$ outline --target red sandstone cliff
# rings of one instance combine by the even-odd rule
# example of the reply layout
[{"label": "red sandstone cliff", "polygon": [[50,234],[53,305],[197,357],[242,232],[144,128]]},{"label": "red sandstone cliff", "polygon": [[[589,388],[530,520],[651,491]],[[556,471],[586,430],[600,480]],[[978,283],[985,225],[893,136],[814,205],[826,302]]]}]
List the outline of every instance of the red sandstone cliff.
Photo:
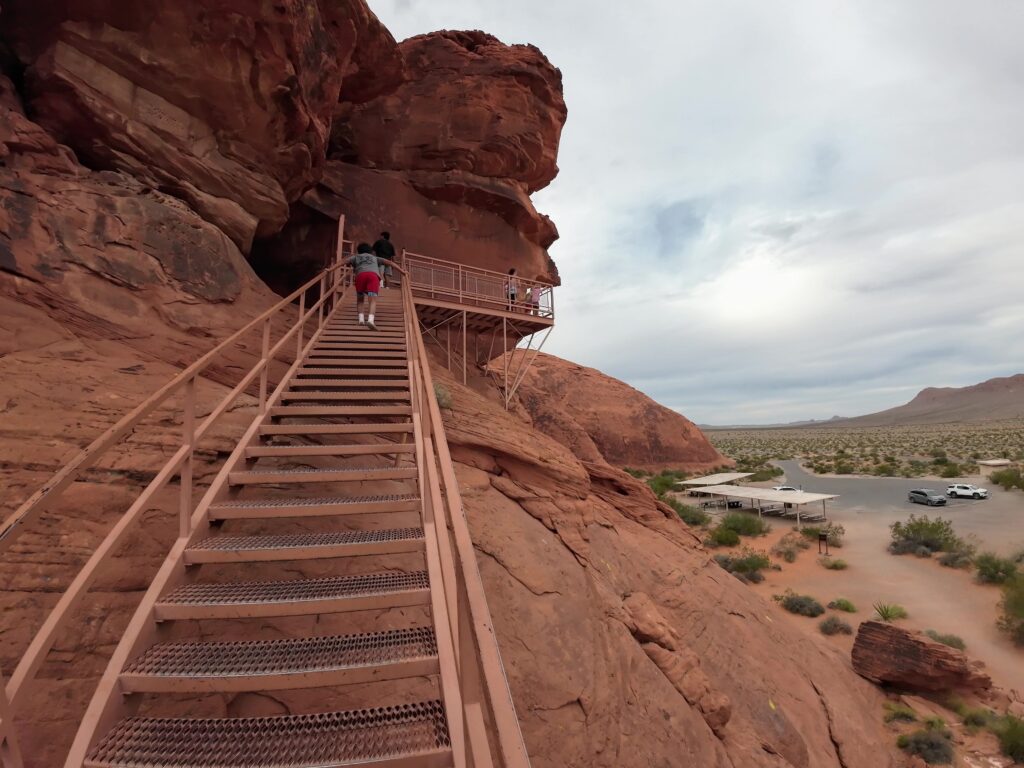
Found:
[{"label": "red sandstone cliff", "polygon": [[[71,455],[182,365],[274,300],[245,257],[281,286],[297,284],[321,257],[333,214],[343,210],[360,238],[389,225],[400,246],[498,268],[514,262],[525,276],[556,275],[545,251],[555,229],[532,208],[527,194],[551,181],[564,110],[558,73],[535,48],[503,45],[483,33],[437,33],[397,44],[361,0],[311,0],[139,3],[128,0],[4,0],[0,18],[0,468],[4,512],[12,509]],[[874,691],[823,645],[771,622],[761,600],[713,564],[694,535],[641,484],[595,459],[591,446],[614,463],[636,444],[618,445],[572,393],[548,386],[562,375],[552,371],[549,381],[528,381],[523,395],[539,402],[534,428],[497,407],[495,398],[448,383],[455,400],[448,417],[453,449],[505,660],[533,759],[537,767],[674,765],[874,768],[891,765]],[[64,502],[32,527],[0,565],[3,578],[0,665],[8,671],[84,557],[169,451],[179,428],[167,414],[157,414],[135,443],[90,473]],[[174,537],[173,497],[155,502],[142,528],[101,579],[43,669],[29,715],[30,766],[54,766],[141,591]],[[182,702],[184,712],[232,714],[279,711],[286,703],[242,695]],[[222,453],[251,415],[246,402],[202,448],[204,463]],[[540,393],[563,404],[568,421],[549,420]],[[201,404],[223,393],[216,384],[203,382]]]},{"label": "red sandstone cliff", "polygon": [[[730,464],[730,460],[720,454],[693,423],[676,412],[662,406],[634,388],[599,371],[542,353],[536,356],[526,373],[517,393],[535,428],[566,446],[579,458],[588,461],[606,461],[617,468],[632,467],[650,470],[675,469],[702,471]],[[511,368],[518,366],[521,353],[515,353]]]}]

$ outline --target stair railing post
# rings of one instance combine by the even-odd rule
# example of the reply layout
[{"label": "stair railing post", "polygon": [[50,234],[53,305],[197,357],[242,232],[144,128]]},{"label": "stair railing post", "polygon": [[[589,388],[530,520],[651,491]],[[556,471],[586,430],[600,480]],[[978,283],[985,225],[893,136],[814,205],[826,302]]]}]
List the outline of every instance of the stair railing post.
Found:
[{"label": "stair railing post", "polygon": [[14,726],[12,711],[6,690],[6,682],[1,670],[0,672],[0,767],[5,768],[24,768],[24,765]]},{"label": "stair railing post", "polygon": [[270,363],[269,356],[271,329],[271,321],[268,317],[264,322],[262,338],[260,383],[259,386],[259,407],[261,414],[266,410],[267,402],[267,395]]},{"label": "stair railing post", "polygon": [[321,276],[319,287],[318,312],[317,329],[318,331],[323,325],[325,304],[326,300],[326,289],[327,275],[325,271]]},{"label": "stair railing post", "polygon": [[183,428],[183,446],[187,448],[187,453],[183,462],[180,474],[181,485],[179,511],[179,537],[186,538],[190,532],[190,521],[192,510],[193,464],[195,433],[196,376],[191,376],[185,384],[184,399]]},{"label": "stair railing post", "polygon": [[305,312],[305,292],[304,290],[300,297],[299,306],[299,315],[297,333],[296,355],[294,359],[298,360],[301,356],[303,341],[304,318]]}]

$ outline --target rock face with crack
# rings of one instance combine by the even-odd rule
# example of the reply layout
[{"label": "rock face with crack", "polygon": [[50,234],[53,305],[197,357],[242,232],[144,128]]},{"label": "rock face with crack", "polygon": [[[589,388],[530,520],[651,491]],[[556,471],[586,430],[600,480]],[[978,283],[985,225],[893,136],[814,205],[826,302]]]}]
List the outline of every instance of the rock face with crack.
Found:
[{"label": "rock face with crack", "polygon": [[[732,462],[720,454],[694,424],[678,413],[663,406],[626,384],[594,369],[542,353],[534,358],[517,392],[518,399],[529,414],[534,427],[571,449],[577,456],[588,461],[606,461],[619,468],[630,467],[656,471],[667,468],[700,471],[728,465]],[[516,370],[522,358],[522,353],[513,353],[510,368]]]},{"label": "rock face with crack", "polygon": [[861,675],[872,682],[896,686],[905,690],[931,692],[960,691],[978,691],[990,689],[992,682],[979,662],[972,662],[963,652],[932,640],[920,632],[912,632],[884,622],[870,621],[860,624],[852,652],[854,669]]}]

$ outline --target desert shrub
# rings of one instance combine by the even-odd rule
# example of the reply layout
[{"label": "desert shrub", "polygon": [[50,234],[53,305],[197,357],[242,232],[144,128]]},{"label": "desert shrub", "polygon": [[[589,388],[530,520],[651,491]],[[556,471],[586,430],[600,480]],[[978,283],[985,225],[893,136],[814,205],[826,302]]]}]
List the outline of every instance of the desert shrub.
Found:
[{"label": "desert shrub", "polygon": [[993,723],[991,727],[999,740],[1001,749],[1005,755],[1018,762],[1024,762],[1024,720],[1008,715]]},{"label": "desert shrub", "polygon": [[909,734],[901,735],[897,740],[897,745],[909,754],[919,756],[927,763],[931,765],[948,765],[952,763],[954,754],[949,732],[945,730],[931,729],[922,729]]},{"label": "desert shrub", "polygon": [[853,630],[849,623],[835,616],[831,616],[822,620],[819,625],[820,631],[826,635],[844,634],[848,635],[852,634]]},{"label": "desert shrub", "polygon": [[812,525],[804,526],[800,531],[803,536],[811,540],[817,541],[820,533],[825,531],[829,546],[834,547],[841,547],[843,543],[843,538],[845,534],[845,530],[843,526],[835,523],[830,523],[824,526]]},{"label": "desert shrub", "polygon": [[938,560],[941,565],[948,567],[959,569],[966,569],[972,567],[974,560],[974,547],[970,545],[966,545],[962,548],[943,553]]},{"label": "desert shrub", "polygon": [[895,620],[906,618],[908,615],[905,609],[901,606],[897,604],[875,603],[873,606],[877,617],[884,622],[891,622]]},{"label": "desert shrub", "polygon": [[794,562],[799,552],[799,551],[809,548],[810,544],[799,534],[795,532],[789,532],[772,548],[772,554],[790,563]]},{"label": "desert shrub", "polygon": [[993,713],[989,710],[982,708],[971,708],[965,707],[958,712],[965,726],[976,728],[985,727],[994,721]]},{"label": "desert shrub", "polygon": [[838,598],[828,603],[828,608],[845,612],[852,613],[857,611],[856,607],[850,600],[843,598]]},{"label": "desert shrub", "polygon": [[932,629],[928,629],[925,634],[935,641],[962,651],[966,648],[964,641],[959,636],[952,634],[944,634]]},{"label": "desert shrub", "polygon": [[719,526],[734,531],[738,534],[744,536],[760,536],[766,534],[770,529],[770,525],[765,521],[758,517],[749,514],[733,512],[728,514],[723,517]]},{"label": "desert shrub", "polygon": [[453,403],[451,394],[445,386],[439,383],[435,382],[433,387],[436,400],[439,407],[443,409],[451,409]]},{"label": "desert shrub", "polygon": [[1024,489],[1024,475],[1023,477],[1019,468],[1008,468],[992,472],[990,479],[992,482],[1000,486],[1006,490],[1010,490],[1016,487]]},{"label": "desert shrub", "polygon": [[944,466],[939,474],[943,478],[954,478],[959,477],[962,471],[960,466],[955,463],[949,463]]},{"label": "desert shrub", "polygon": [[884,718],[885,722],[901,721],[902,722],[913,722],[917,721],[917,716],[913,709],[906,705],[895,702],[885,702],[884,707],[886,711]]},{"label": "desert shrub", "polygon": [[929,716],[923,721],[924,725],[927,730],[940,731],[946,730],[946,724],[944,719],[938,716]]},{"label": "desert shrub", "polygon": [[934,552],[944,552],[960,550],[965,544],[955,533],[951,521],[940,518],[932,520],[926,515],[919,517],[912,514],[906,522],[895,522],[890,526],[891,536],[890,551],[896,554],[916,553],[926,549],[929,555]]},{"label": "desert shrub", "polygon": [[651,474],[645,470],[627,467],[624,467],[622,470],[634,477],[640,479],[646,477]]},{"label": "desert shrub", "polygon": [[738,555],[732,555],[720,554],[715,556],[716,562],[724,569],[744,581],[757,583],[763,580],[763,576],[760,571],[769,567],[771,563],[769,557],[763,552],[757,552],[745,547]]},{"label": "desert shrub", "polygon": [[705,543],[713,547],[720,546],[725,546],[730,547],[738,545],[740,540],[739,534],[730,529],[719,526],[711,531],[709,536],[705,539]]},{"label": "desert shrub", "polygon": [[824,557],[819,559],[821,565],[830,570],[844,570],[848,568],[848,564],[843,559],[835,559],[828,557]]},{"label": "desert shrub", "polygon": [[977,571],[977,580],[983,583],[1002,584],[1016,575],[1018,568],[1017,564],[1013,558],[1004,558],[990,552],[985,552],[978,555],[974,560]]},{"label": "desert shrub", "polygon": [[697,527],[705,525],[710,521],[710,516],[702,510],[696,507],[684,504],[676,499],[669,496],[667,496],[662,500],[671,507],[685,523],[691,526]]},{"label": "desert shrub", "polygon": [[1006,581],[1003,586],[1003,597],[1000,604],[1001,614],[998,623],[999,628],[1008,634],[1017,645],[1024,646],[1024,574],[1019,574]]},{"label": "desert shrub", "polygon": [[663,470],[660,474],[649,476],[646,480],[648,485],[659,498],[663,498],[666,493],[674,489],[677,482],[686,478],[687,473],[681,471],[667,470]]},{"label": "desert shrub", "polygon": [[784,609],[795,614],[811,617],[815,617],[819,616],[825,612],[824,608],[817,600],[810,596],[797,594],[787,589],[785,594],[777,598]]},{"label": "desert shrub", "polygon": [[878,476],[889,477],[895,476],[897,469],[892,463],[886,462],[885,463],[879,464],[875,466],[873,473]]},{"label": "desert shrub", "polygon": [[934,552],[926,546],[922,545],[915,548],[914,551],[915,556],[922,558],[930,558]]}]

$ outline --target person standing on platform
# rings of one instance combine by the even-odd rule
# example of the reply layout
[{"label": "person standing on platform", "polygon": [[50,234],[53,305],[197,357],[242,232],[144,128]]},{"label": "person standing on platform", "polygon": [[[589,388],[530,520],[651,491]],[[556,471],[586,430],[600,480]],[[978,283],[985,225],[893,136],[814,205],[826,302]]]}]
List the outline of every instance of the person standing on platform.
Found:
[{"label": "person standing on platform", "polygon": [[384,259],[388,262],[384,265],[381,275],[383,287],[386,288],[388,283],[392,277],[392,265],[395,255],[395,249],[393,245],[390,241],[390,233],[387,231],[382,231],[379,238],[373,245],[373,251],[378,258]]}]

